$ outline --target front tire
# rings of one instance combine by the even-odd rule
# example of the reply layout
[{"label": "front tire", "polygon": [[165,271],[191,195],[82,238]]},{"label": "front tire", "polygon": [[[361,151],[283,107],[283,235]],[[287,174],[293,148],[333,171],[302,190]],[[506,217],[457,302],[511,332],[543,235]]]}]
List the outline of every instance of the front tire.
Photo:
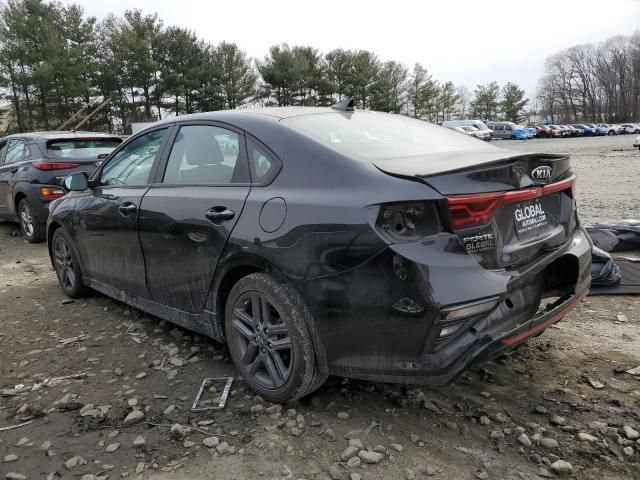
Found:
[{"label": "front tire", "polygon": [[235,284],[227,299],[225,311],[225,329],[228,345],[233,361],[247,383],[254,392],[272,402],[281,403],[303,397],[313,392],[323,384],[328,376],[321,372],[317,360],[316,349],[310,333],[314,320],[300,296],[293,288],[278,284],[269,274],[256,273],[244,277]]},{"label": "front tire", "polygon": [[20,201],[18,208],[18,214],[21,228],[24,238],[30,243],[41,243],[45,238],[46,233],[45,228],[46,226],[44,222],[39,221],[36,217],[32,208],[26,198],[25,198]]},{"label": "front tire", "polygon": [[51,254],[55,271],[60,285],[65,295],[71,298],[78,298],[83,296],[85,289],[82,280],[82,276],[80,266],[76,255],[71,246],[71,242],[67,234],[59,227],[53,234],[51,245]]}]

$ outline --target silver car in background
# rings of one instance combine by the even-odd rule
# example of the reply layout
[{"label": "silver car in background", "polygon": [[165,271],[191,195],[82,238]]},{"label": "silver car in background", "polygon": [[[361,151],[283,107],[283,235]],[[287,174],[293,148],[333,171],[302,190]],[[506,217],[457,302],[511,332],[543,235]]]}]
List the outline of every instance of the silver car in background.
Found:
[{"label": "silver car in background", "polygon": [[477,128],[472,126],[462,125],[464,126],[450,127],[446,127],[455,131],[483,140],[487,141],[491,139],[491,130],[480,130]]}]

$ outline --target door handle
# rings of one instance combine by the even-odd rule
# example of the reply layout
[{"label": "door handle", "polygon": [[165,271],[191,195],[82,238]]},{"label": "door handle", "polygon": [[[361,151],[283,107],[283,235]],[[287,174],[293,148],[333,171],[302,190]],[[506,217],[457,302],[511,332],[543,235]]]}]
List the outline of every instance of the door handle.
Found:
[{"label": "door handle", "polygon": [[220,221],[229,220],[235,217],[235,212],[223,206],[216,206],[209,209],[205,214],[206,218],[213,222]]},{"label": "door handle", "polygon": [[119,211],[121,215],[126,216],[136,211],[138,207],[134,204],[130,202],[126,202],[118,206],[118,211]]}]

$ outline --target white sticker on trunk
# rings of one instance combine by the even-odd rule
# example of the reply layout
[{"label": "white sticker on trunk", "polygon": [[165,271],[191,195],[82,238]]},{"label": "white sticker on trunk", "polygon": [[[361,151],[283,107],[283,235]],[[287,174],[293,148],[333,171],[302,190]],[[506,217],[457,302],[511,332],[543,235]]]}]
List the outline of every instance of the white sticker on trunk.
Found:
[{"label": "white sticker on trunk", "polygon": [[514,210],[514,216],[517,234],[520,236],[537,230],[548,225],[547,216],[540,202],[536,202],[522,205]]}]

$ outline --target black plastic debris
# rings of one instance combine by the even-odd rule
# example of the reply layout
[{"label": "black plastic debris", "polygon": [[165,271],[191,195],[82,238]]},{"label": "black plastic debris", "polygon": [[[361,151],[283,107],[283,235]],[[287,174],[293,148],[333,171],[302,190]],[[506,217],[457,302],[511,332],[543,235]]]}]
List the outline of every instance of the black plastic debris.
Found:
[{"label": "black plastic debris", "polygon": [[591,282],[593,286],[614,286],[619,284],[622,276],[618,265],[609,254],[595,245],[592,250]]},{"label": "black plastic debris", "polygon": [[636,250],[640,250],[640,220],[620,220],[600,223],[586,228],[595,245],[606,252],[610,252]]}]

